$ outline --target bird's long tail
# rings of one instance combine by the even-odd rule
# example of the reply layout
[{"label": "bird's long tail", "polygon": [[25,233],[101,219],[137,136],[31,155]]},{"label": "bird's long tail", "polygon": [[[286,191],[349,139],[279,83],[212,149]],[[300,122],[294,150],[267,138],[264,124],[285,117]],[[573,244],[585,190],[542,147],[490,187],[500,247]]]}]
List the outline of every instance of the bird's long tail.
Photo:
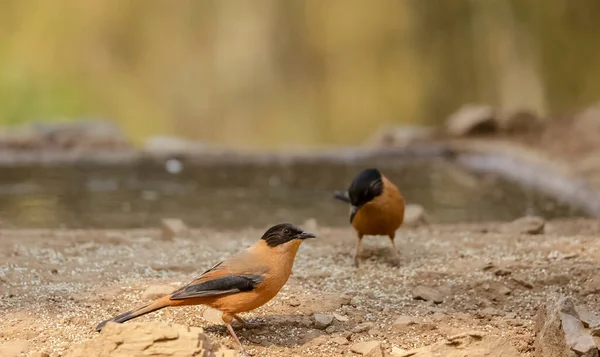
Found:
[{"label": "bird's long tail", "polygon": [[347,192],[341,191],[335,191],[334,194],[334,198],[347,203],[350,203],[350,199],[348,196]]},{"label": "bird's long tail", "polygon": [[170,306],[170,300],[168,295],[149,304],[145,305],[133,310],[128,311],[112,318],[104,321],[97,325],[96,329],[99,333],[109,321],[114,321],[112,322],[122,323],[127,321],[138,317],[161,309]]}]

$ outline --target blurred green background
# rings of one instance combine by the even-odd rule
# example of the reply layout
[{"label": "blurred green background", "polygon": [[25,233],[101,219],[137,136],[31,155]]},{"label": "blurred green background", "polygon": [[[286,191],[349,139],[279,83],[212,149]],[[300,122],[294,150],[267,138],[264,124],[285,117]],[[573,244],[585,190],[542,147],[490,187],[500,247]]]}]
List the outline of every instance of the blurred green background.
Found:
[{"label": "blurred green background", "polygon": [[0,126],[31,121],[71,120],[84,116],[104,116],[118,123],[136,144],[152,135],[172,135],[218,143],[237,148],[290,148],[304,146],[359,144],[382,124],[397,123],[441,124],[449,113],[464,103],[486,103],[505,109],[532,109],[541,115],[564,114],[595,102],[600,92],[600,31],[596,20],[600,11],[600,1],[585,0],[375,0],[229,0],[225,1],[157,0],[5,0],[0,3]]}]

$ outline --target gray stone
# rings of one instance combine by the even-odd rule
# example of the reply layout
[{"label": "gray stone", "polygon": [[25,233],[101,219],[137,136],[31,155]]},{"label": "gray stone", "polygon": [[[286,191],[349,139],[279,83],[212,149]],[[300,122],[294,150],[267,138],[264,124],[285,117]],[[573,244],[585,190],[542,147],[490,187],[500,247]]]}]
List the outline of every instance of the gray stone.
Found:
[{"label": "gray stone", "polygon": [[337,313],[333,313],[333,317],[337,320],[341,322],[345,322],[349,321],[349,319],[348,317]]},{"label": "gray stone", "polygon": [[513,275],[511,279],[517,284],[528,289],[532,289],[533,288],[533,284],[528,281],[526,277],[519,275]]},{"label": "gray stone", "polygon": [[448,117],[446,124],[446,130],[449,135],[459,137],[487,133],[495,133],[498,129],[498,125],[495,111],[492,107],[484,105],[464,105],[454,113]]},{"label": "gray stone", "polygon": [[535,356],[540,357],[554,357],[573,356],[598,357],[598,351],[593,339],[585,330],[576,310],[571,298],[554,296],[548,299],[544,305],[540,308],[536,317],[536,327]]},{"label": "gray stone", "polygon": [[175,290],[172,286],[168,285],[152,285],[147,288],[142,294],[142,299],[145,300],[154,300],[162,297],[171,293]]},{"label": "gray stone", "polygon": [[600,317],[594,313],[590,311],[587,307],[581,306],[579,306],[575,308],[580,319],[584,326],[584,327],[588,328],[600,325]]},{"label": "gray stone", "polygon": [[544,234],[545,222],[543,218],[535,216],[526,216],[515,220],[507,224],[503,225],[501,230],[503,233],[518,234],[531,234],[529,235]]},{"label": "gray stone", "polygon": [[392,327],[396,329],[403,329],[411,325],[417,324],[414,318],[410,316],[400,316],[392,323]]},{"label": "gray stone", "polygon": [[525,133],[537,131],[543,128],[543,120],[532,111],[523,109],[524,110],[515,110],[508,112],[502,113],[498,119],[501,127],[502,131],[509,133]]},{"label": "gray stone", "polygon": [[[73,345],[63,356],[68,357],[126,357],[143,356],[166,357],[217,356],[212,351],[213,347],[209,338],[201,328],[159,322],[130,322],[123,324],[109,322],[97,337],[78,345]],[[233,355],[228,352],[228,356]]]},{"label": "gray stone", "polygon": [[383,355],[381,347],[381,343],[378,341],[367,341],[365,342],[360,342],[353,345],[350,348],[351,351],[367,357],[382,357]]},{"label": "gray stone", "polygon": [[412,291],[413,298],[419,300],[432,301],[435,303],[442,303],[444,297],[442,293],[438,290],[434,288],[423,286],[418,286]]},{"label": "gray stone", "polygon": [[351,332],[356,333],[360,333],[368,331],[374,327],[375,326],[374,323],[370,322],[364,322],[366,323],[362,323],[354,327],[351,331]]},{"label": "gray stone", "polygon": [[332,342],[339,345],[346,345],[350,342],[344,337],[342,336],[339,336],[332,338]]},{"label": "gray stone", "polygon": [[189,229],[181,219],[171,218],[166,218],[161,221],[161,226],[163,235],[163,239],[167,240],[171,240],[176,237],[181,238],[187,238],[189,235]]},{"label": "gray stone", "polygon": [[425,211],[423,207],[417,204],[407,204],[405,208],[403,225],[412,227],[427,224],[428,222]]},{"label": "gray stone", "polygon": [[319,329],[326,329],[333,321],[333,316],[325,314],[314,314],[313,317],[315,323],[315,327]]}]

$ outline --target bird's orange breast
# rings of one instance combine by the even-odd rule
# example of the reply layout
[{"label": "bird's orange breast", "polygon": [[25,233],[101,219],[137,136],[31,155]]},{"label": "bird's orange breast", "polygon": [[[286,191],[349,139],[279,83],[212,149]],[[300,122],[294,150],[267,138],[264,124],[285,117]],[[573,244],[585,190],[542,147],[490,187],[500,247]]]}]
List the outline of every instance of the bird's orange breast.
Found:
[{"label": "bird's orange breast", "polygon": [[404,199],[397,187],[384,177],[383,178],[384,188],[382,194],[360,207],[356,213],[352,222],[353,227],[362,235],[393,235],[403,222],[404,218],[404,208],[405,206]]}]

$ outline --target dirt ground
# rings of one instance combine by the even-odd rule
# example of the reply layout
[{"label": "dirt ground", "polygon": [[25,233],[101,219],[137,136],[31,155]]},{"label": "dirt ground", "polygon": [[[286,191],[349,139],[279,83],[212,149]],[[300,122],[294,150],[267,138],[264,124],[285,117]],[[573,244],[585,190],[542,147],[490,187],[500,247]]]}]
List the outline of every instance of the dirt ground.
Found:
[{"label": "dirt ground", "polygon": [[[533,235],[502,233],[503,223],[464,225],[435,225],[401,229],[395,237],[402,259],[398,267],[390,265],[389,240],[382,237],[365,237],[362,266],[353,268],[351,257],[355,241],[352,229],[317,228],[318,239],[306,241],[300,249],[290,281],[275,299],[245,317],[264,325],[253,329],[236,328],[243,343],[253,356],[352,356],[350,345],[360,341],[380,341],[386,355],[399,348],[407,350],[431,344],[462,332],[475,330],[486,336],[494,336],[522,356],[533,355],[533,318],[539,305],[549,295],[557,293],[573,296],[575,303],[600,312],[600,282],[597,277],[600,266],[600,220],[547,221],[545,234]],[[25,356],[34,351],[48,352],[52,357],[59,356],[72,344],[96,337],[95,324],[142,302],[141,294],[151,285],[168,284],[177,287],[223,258],[250,245],[260,237],[264,229],[247,229],[240,231],[193,230],[189,239],[162,240],[159,230],[115,231],[42,231],[0,230],[0,345],[19,346]],[[202,306],[167,309],[141,317],[140,321],[158,320],[205,328],[212,339],[231,348],[236,348],[224,327],[202,319]],[[441,303],[414,299],[413,292],[418,286],[433,287]],[[335,317],[329,327],[320,330],[314,323],[314,313],[326,313]],[[415,323],[404,326],[391,326],[400,316],[411,316]]]}]

